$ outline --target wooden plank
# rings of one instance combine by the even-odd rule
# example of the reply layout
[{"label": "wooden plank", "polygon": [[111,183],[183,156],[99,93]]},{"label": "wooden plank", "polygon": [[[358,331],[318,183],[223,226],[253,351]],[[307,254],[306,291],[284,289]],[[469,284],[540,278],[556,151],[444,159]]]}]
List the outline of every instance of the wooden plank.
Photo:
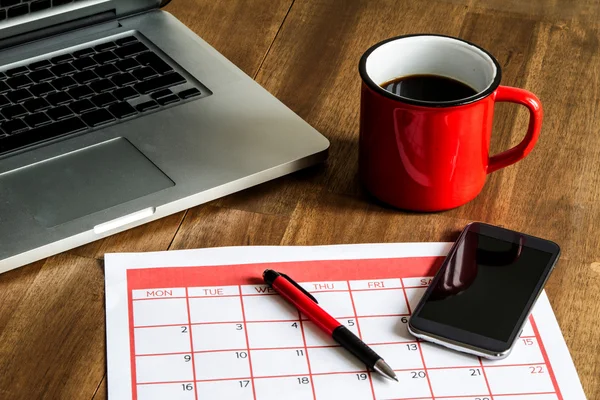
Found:
[{"label": "wooden plank", "polygon": [[222,208],[211,205],[206,205],[191,209],[182,224],[177,235],[174,240],[170,249],[182,249],[222,246],[258,245],[279,245],[290,218],[284,216],[260,214]]},{"label": "wooden plank", "polygon": [[599,299],[600,287],[600,263],[576,261],[562,258],[559,262],[554,272],[546,285],[546,289],[577,370],[585,392],[588,399],[600,399],[600,331],[597,318],[600,314],[600,303]]},{"label": "wooden plank", "polygon": [[13,400],[39,398],[91,398],[105,372],[105,328],[102,266],[100,261],[63,254],[48,259],[24,293],[0,333],[0,394],[2,398]]},{"label": "wooden plank", "polygon": [[325,192],[319,194],[315,194],[299,204],[291,219],[282,241],[282,245],[317,245],[359,243],[400,242],[443,241],[453,241],[469,221],[445,217],[439,214],[401,213],[374,203],[368,203],[352,197]]},{"label": "wooden plank", "polygon": [[95,394],[94,394],[92,399],[95,400],[105,400],[108,398],[107,383],[107,379],[106,375],[105,375]]},{"label": "wooden plank", "polygon": [[18,306],[35,280],[38,273],[45,261],[40,261],[8,272],[0,275],[0,303],[2,306],[0,309],[0,335],[6,327],[16,311]]}]

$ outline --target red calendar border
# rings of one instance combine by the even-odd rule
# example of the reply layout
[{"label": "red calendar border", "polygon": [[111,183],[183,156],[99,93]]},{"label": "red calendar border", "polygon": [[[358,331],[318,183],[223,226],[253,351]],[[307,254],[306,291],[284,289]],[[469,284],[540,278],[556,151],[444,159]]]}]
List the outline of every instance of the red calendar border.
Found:
[{"label": "red calendar border", "polygon": [[[268,268],[281,270],[299,281],[322,281],[325,273],[327,281],[347,281],[356,280],[427,277],[433,276],[442,264],[444,257],[417,257],[373,259],[299,261],[193,267],[174,267],[127,269],[130,348],[132,391],[132,399],[137,400],[136,365],[132,291],[142,289],[173,288],[185,288],[192,287],[248,285],[264,284],[261,273]],[[529,316],[531,323],[556,393],[560,400],[564,400],[533,316]],[[195,392],[198,386],[194,385]],[[240,299],[242,295],[240,286]]]}]

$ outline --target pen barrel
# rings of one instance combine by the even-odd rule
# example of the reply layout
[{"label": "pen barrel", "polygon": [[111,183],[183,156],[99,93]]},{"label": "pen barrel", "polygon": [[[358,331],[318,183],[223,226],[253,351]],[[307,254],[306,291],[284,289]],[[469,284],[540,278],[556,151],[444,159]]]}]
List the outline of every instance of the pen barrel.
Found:
[{"label": "pen barrel", "polygon": [[359,338],[344,326],[342,325],[335,329],[332,334],[332,338],[343,347],[354,355],[365,364],[368,368],[372,370],[375,364],[382,358],[376,353]]}]

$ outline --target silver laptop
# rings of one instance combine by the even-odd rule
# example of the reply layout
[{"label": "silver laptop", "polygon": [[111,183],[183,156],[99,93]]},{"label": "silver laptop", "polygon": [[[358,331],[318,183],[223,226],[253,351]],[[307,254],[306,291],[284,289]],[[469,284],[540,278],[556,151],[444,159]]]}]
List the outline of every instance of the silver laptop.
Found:
[{"label": "silver laptop", "polygon": [[5,271],[162,217],[309,166],[325,159],[329,143],[326,139],[171,15],[161,10],[161,0],[0,0],[0,273]]}]

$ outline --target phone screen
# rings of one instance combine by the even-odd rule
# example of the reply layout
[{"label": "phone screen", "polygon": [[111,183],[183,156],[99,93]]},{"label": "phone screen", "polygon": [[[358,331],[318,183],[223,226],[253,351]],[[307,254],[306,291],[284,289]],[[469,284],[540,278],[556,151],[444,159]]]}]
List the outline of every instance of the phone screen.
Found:
[{"label": "phone screen", "polygon": [[554,254],[527,246],[525,240],[514,243],[471,231],[467,231],[462,242],[458,244],[455,251],[446,261],[444,270],[440,271],[440,279],[434,280],[434,286],[417,314],[421,318],[505,342],[509,340],[536,288],[546,271]]}]

